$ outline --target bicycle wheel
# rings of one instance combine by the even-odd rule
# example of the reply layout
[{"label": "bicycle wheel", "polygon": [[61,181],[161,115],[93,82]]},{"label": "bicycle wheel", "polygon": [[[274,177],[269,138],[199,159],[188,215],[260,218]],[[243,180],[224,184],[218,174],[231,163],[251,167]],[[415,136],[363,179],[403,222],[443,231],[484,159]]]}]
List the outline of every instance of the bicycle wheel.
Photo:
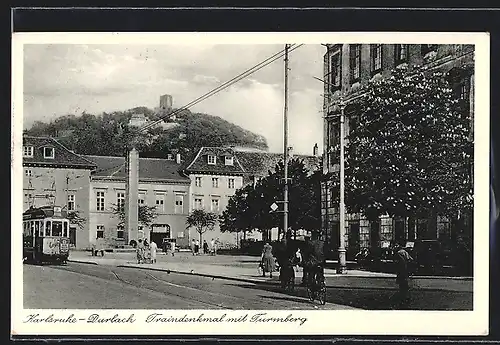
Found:
[{"label": "bicycle wheel", "polygon": [[313,302],[315,298],[314,293],[314,292],[310,286],[307,286],[307,294],[310,301]]}]

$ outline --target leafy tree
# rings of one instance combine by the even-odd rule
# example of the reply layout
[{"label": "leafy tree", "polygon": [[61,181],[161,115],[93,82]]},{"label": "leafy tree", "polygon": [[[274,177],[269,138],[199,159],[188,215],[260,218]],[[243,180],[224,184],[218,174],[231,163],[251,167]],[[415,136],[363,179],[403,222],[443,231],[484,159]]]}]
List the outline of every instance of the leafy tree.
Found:
[{"label": "leafy tree", "polygon": [[254,216],[251,212],[250,206],[247,199],[248,195],[253,192],[253,188],[250,184],[246,186],[238,189],[233,196],[229,199],[227,207],[219,218],[221,232],[243,232],[244,239],[246,239],[246,233],[251,230],[252,222]]},{"label": "leafy tree", "polygon": [[[370,219],[386,213],[391,216],[414,217],[427,217],[434,212],[450,216],[456,216],[458,210],[472,209],[472,194],[471,171],[473,160],[473,144],[469,137],[470,120],[469,110],[458,100],[444,74],[423,70],[409,71],[403,67],[392,72],[391,77],[368,85],[366,95],[355,104],[355,111],[359,116],[356,128],[351,128],[346,146],[346,205],[350,212],[364,212]],[[334,183],[334,190],[338,188],[338,184]]]},{"label": "leafy tree", "polygon": [[[151,225],[157,216],[156,207],[152,206],[142,205],[138,205],[138,221],[142,224],[147,227]],[[126,219],[125,215],[125,211],[124,207],[120,207],[116,204],[112,204],[112,209],[114,214],[119,216],[119,225],[124,225]]]},{"label": "leafy tree", "polygon": [[194,227],[199,234],[200,240],[200,244],[202,241],[202,237],[204,233],[208,230],[212,230],[216,224],[219,218],[217,214],[200,209],[196,210],[193,210],[189,215],[186,220],[187,228]]},{"label": "leafy tree", "polygon": [[67,217],[69,221],[70,219],[70,223],[77,225],[82,230],[86,221],[85,218],[84,218],[80,216],[78,211],[68,211],[67,213]]},{"label": "leafy tree", "polygon": [[[273,171],[269,171],[267,176],[258,182],[255,187],[249,186],[239,190],[230,199],[228,205],[222,216],[222,227],[230,231],[244,231],[252,229],[258,229],[263,233],[272,228],[282,226],[283,213],[271,211],[270,206],[275,202],[283,200],[283,186],[284,166],[283,162],[279,162]],[[311,175],[307,170],[302,160],[293,159],[288,162],[289,190],[289,227],[295,232],[300,229],[319,231],[320,227],[320,196],[321,191],[320,183],[324,177],[321,171],[316,171]]]}]

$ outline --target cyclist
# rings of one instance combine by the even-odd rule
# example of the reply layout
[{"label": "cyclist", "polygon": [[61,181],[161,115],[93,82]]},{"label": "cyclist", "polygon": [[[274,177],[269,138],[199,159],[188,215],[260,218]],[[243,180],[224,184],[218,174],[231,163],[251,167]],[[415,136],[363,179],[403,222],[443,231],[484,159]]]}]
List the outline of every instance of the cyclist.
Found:
[{"label": "cyclist", "polygon": [[311,235],[311,240],[307,242],[306,251],[307,255],[304,259],[304,271],[306,271],[307,277],[305,278],[308,283],[312,282],[315,276],[318,275],[321,280],[324,281],[324,270],[325,262],[324,249],[325,243],[319,237],[319,233],[313,231]]}]

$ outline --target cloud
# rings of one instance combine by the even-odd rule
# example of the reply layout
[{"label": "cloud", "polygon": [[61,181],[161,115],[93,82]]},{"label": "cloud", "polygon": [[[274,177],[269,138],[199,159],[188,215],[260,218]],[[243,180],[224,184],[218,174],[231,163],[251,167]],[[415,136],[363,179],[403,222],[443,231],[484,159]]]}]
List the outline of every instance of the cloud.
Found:
[{"label": "cloud", "polygon": [[[172,94],[175,107],[181,107],[283,49],[283,45],[131,45],[33,44],[24,46],[24,113],[25,127],[37,120],[48,121],[58,116],[71,113],[79,115],[83,111],[95,113],[123,110],[138,106],[158,107],[160,94]],[[198,104],[191,110],[216,115],[266,137],[272,151],[281,151],[283,146],[283,103],[284,71],[282,57],[235,84]],[[322,75],[323,47],[306,44],[290,53],[289,75],[290,103],[290,144],[294,146],[294,152],[310,153],[315,142],[321,147],[322,128],[321,101],[322,85],[312,77]]]}]

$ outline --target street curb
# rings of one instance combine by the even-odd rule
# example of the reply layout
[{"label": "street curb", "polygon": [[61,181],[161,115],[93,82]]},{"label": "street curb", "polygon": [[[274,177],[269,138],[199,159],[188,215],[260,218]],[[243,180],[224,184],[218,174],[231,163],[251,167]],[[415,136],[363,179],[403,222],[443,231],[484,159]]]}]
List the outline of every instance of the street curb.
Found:
[{"label": "street curb", "polygon": [[220,279],[244,282],[256,284],[257,283],[259,284],[278,285],[278,282],[272,281],[264,281],[249,279],[234,277],[203,273],[193,272],[194,273],[169,269],[164,269],[149,267],[141,267],[129,265],[119,265],[115,267],[125,268],[129,268],[146,270],[150,270],[160,272],[167,272],[185,275],[193,275],[211,278],[215,278]]},{"label": "street curb", "polygon": [[68,259],[67,262],[71,262],[84,264],[99,265],[98,263],[90,261],[78,260],[74,260]]},{"label": "street curb", "polygon": [[[332,275],[328,275],[327,277],[334,278],[346,277],[353,278],[362,278],[379,279],[396,278],[396,274],[382,276],[378,275],[371,275],[349,274],[336,274]],[[466,277],[444,276],[410,276],[410,279],[436,279],[434,280],[443,279],[454,280],[469,281],[473,281],[473,277]],[[200,275],[204,275],[208,277],[220,278],[225,279],[230,279],[254,283],[255,282],[273,284],[272,282],[254,280],[242,278],[228,277],[223,276],[219,275],[212,275],[199,273]],[[85,264],[100,265],[99,263],[91,261],[69,259],[68,262],[82,263]],[[190,272],[169,270],[172,272],[184,274],[191,274]],[[142,269],[150,269],[154,270],[163,271],[162,269],[151,268],[145,267],[136,267]],[[127,267],[131,268],[136,266],[121,265],[117,265],[117,267]]]}]

